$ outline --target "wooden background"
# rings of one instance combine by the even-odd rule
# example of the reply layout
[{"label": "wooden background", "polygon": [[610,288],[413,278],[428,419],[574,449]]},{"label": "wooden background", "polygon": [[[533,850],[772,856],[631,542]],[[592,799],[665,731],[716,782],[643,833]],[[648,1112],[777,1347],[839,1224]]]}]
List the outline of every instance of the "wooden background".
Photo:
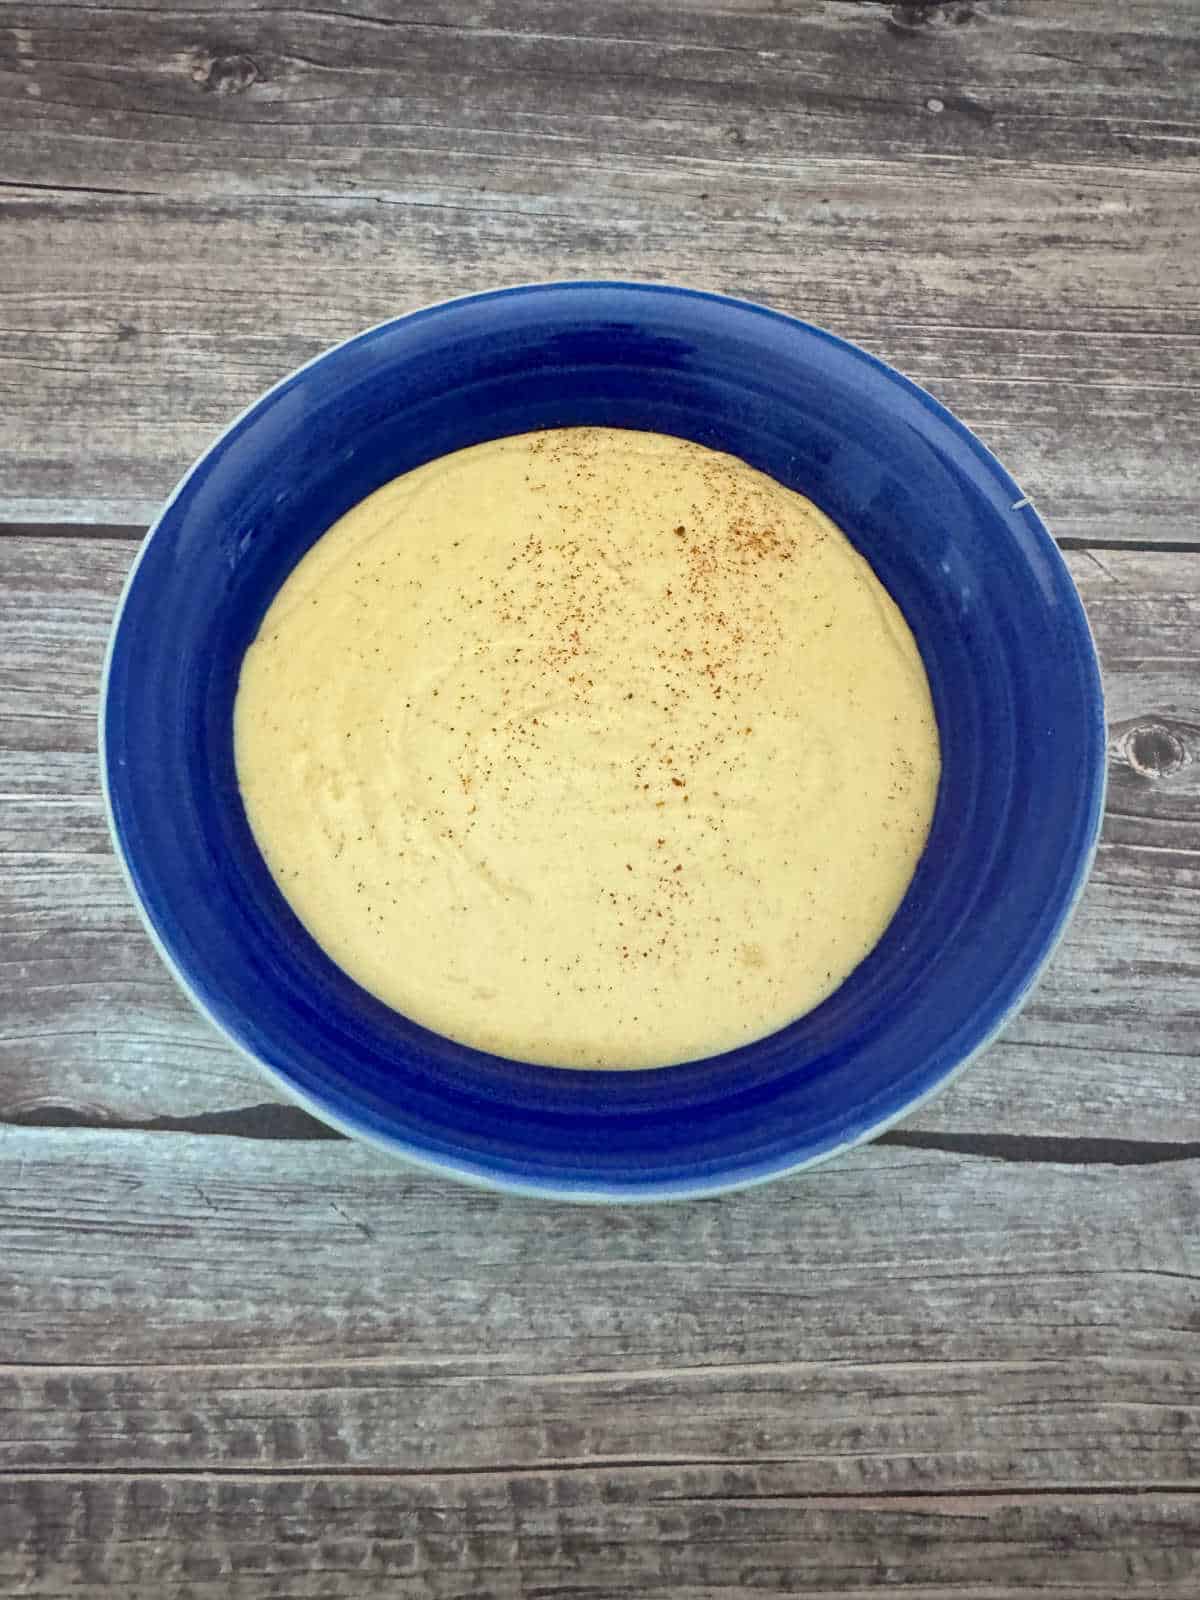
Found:
[{"label": "wooden background", "polygon": [[[846,0],[208,0],[0,4],[0,1594],[244,1600],[811,1596],[1178,1597],[1200,1596],[1200,13],[1194,0],[972,0],[894,5]],[[717,1202],[600,1212],[497,1199],[413,1175],[286,1108],[180,999],[141,931],[110,856],[97,787],[94,724],[101,655],[115,599],[145,523],[182,468],[255,393],[328,343],[427,300],[508,280],[601,274],[682,280],[760,298],[871,346],[949,402],[1003,457],[1061,537],[1104,657],[1111,724],[1109,809],[1096,872],[1073,930],[1027,1012],[946,1096],[880,1142],[808,1177]]]}]

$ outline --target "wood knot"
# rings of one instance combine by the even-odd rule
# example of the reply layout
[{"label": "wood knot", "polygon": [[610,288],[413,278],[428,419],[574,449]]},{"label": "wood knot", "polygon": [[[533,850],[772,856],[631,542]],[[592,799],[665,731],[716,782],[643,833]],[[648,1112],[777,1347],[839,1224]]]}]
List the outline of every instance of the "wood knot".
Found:
[{"label": "wood knot", "polygon": [[256,83],[262,81],[264,76],[257,64],[248,56],[240,53],[217,55],[202,51],[195,57],[191,74],[193,81],[206,92],[224,95],[244,93]]},{"label": "wood knot", "polygon": [[1131,728],[1124,736],[1121,747],[1123,755],[1132,769],[1142,777],[1159,778],[1174,773],[1188,762],[1188,753],[1183,741],[1168,728],[1159,723],[1144,723]]},{"label": "wood knot", "polygon": [[892,5],[889,21],[895,28],[905,31],[910,31],[927,26],[942,10],[938,0],[926,0],[926,4],[917,0],[916,3],[900,3]]},{"label": "wood knot", "polygon": [[888,25],[895,31],[910,34],[933,23],[950,22],[960,25],[970,22],[976,17],[978,0],[905,0],[892,5],[888,18]]}]

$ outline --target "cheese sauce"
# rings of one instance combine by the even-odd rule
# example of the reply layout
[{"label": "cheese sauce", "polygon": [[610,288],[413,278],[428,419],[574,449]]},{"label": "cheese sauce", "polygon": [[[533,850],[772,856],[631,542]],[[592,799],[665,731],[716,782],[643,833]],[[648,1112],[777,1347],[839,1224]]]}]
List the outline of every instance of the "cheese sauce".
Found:
[{"label": "cheese sauce", "polygon": [[253,834],[280,888],[317,942],[359,984],[420,1023],[472,1046],[533,1062],[580,1068],[638,1068],[676,1063],[743,1044],[794,1020],[832,992],[879,940],[905,893],[928,835],[940,772],[938,733],[921,656],[896,605],[845,536],[812,503],[737,459],[673,437],[604,428],[570,428],[501,439],[443,457],[396,479],[350,510],[303,558],[275,598],[242,665],[234,725],[238,779]]}]

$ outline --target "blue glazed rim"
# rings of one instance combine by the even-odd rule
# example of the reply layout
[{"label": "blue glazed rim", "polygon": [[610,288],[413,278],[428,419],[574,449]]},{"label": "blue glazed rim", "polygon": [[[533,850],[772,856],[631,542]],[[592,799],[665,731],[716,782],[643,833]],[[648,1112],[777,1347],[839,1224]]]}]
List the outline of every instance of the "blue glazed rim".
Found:
[{"label": "blue glazed rim", "polygon": [[[102,679],[99,725],[103,795],[117,857],[147,931],[167,966],[199,1011],[272,1082],[323,1121],[427,1169],[491,1188],[532,1196],[607,1203],[692,1198],[742,1188],[802,1170],[878,1135],[942,1090],[992,1041],[1023,1003],[1049,960],[1079,900],[1098,844],[1105,789],[1105,723],[1099,671],[1086,616],[1052,538],[1018,485],[980,441],[931,395],[868,352],[800,320],[744,300],[671,285],[582,280],[498,289],[449,300],[379,324],[322,353],[280,381],[241,413],[181,479],[150,530],[132,567],[117,608]],[[842,1117],[837,1135],[793,1151],[737,1162],[717,1158],[694,1171],[644,1172],[610,1183],[565,1170],[547,1178],[523,1172],[521,1160],[462,1154],[440,1143],[401,1132],[352,1095],[323,1083],[318,1093],[282,1062],[265,1059],[250,1018],[230,1012],[178,956],[168,917],[146,899],[114,795],[110,769],[112,724],[110,709],[114,665],[129,604],[154,543],[198,477],[268,409],[316,368],[395,332],[460,308],[484,307],[524,296],[571,295],[658,297],[765,320],[850,359],[919,405],[933,431],[941,429],[970,453],[1003,498],[1014,521],[1010,530],[1053,576],[1080,670],[1088,727],[1080,734],[1086,755],[1070,852],[1074,869],[1058,882],[1051,913],[985,1011],[973,1017],[951,1061],[926,1063],[895,1081],[888,1093]],[[708,1084],[773,1052],[777,1067],[786,1031],[708,1062],[641,1073],[589,1073],[586,1088],[576,1074],[509,1063],[455,1045],[458,1064],[494,1090],[514,1069],[525,1076],[525,1096],[546,1094],[558,1109],[585,1100],[598,1116],[606,1093],[635,1108],[648,1079],[660,1085],[668,1075],[709,1069]],[[414,1038],[425,1032],[405,1023]],[[750,1098],[758,1086],[751,1072]]]}]

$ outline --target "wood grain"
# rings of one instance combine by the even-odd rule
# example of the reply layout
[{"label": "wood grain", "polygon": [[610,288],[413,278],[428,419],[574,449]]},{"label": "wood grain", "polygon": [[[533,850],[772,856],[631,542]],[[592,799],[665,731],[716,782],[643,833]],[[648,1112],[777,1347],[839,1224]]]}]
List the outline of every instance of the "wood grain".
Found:
[{"label": "wood grain", "polygon": [[1200,1522],[1199,1159],[1134,1169],[1034,1166],[870,1146],[813,1177],[718,1201],[663,1208],[590,1211],[504,1199],[421,1179],[352,1142],[293,1145],[206,1137],[26,1129],[0,1133],[0,1300],[0,1578],[21,1592],[198,1596],[483,1595],[865,1595],[884,1583],[905,1593],[1113,1595],[1190,1596]]},{"label": "wood grain", "polygon": [[24,239],[26,258],[1,257],[0,381],[11,398],[0,414],[0,520],[146,522],[189,461],[259,392],[326,346],[380,320],[453,293],[546,276],[682,277],[701,287],[738,291],[820,323],[877,351],[953,407],[1001,456],[1060,533],[1093,541],[1200,540],[1195,483],[1186,463],[1199,432],[1193,375],[1200,343],[1195,239],[1200,235],[1200,186],[1138,189],[1119,203],[1120,225],[1104,192],[1033,188],[1023,178],[939,180],[939,215],[931,218],[925,177],[822,173],[807,190],[754,203],[749,184],[737,183],[723,212],[695,199],[677,217],[635,192],[608,215],[591,200],[497,212],[486,194],[471,202],[101,199],[12,191],[0,201],[0,226]]},{"label": "wood grain", "polygon": [[[0,1222],[5,1240],[0,1365],[37,1367],[47,1380],[97,1366],[351,1366],[368,1359],[424,1384],[442,1371],[486,1378],[638,1373],[689,1389],[708,1367],[738,1391],[702,1443],[703,1418],[659,1412],[662,1445],[711,1460],[748,1453],[755,1407],[736,1368],[784,1365],[899,1368],[892,1405],[909,1421],[887,1438],[861,1401],[887,1374],[767,1374],[826,1395],[834,1422],[826,1484],[881,1488],[875,1446],[906,1460],[904,1438],[920,1436],[947,1470],[929,1484],[980,1485],[1012,1472],[1028,1483],[1173,1482],[1196,1467],[1196,1388],[1200,1373],[1200,1157],[1129,1167],[1038,1164],[870,1145],[806,1177],[719,1200],[660,1207],[581,1208],[500,1197],[426,1178],[353,1141],[293,1143],[189,1135],[59,1129],[0,1131]],[[444,1410],[445,1427],[403,1446],[431,1465],[459,1461],[453,1430],[493,1429],[488,1460],[575,1460],[603,1450],[663,1459],[630,1411],[606,1419],[578,1410],[591,1432],[537,1442],[538,1401],[528,1412],[496,1390],[496,1414],[431,1395],[411,1403]],[[786,1456],[817,1422],[798,1398],[795,1418],[778,1411],[773,1425]],[[1025,1465],[1012,1457],[998,1412],[1010,1402],[1027,1410]],[[154,1446],[96,1426],[94,1449],[127,1460]],[[52,1457],[58,1447],[32,1416],[5,1461],[24,1448]],[[937,1401],[942,1377],[959,1393],[991,1390],[980,1411]],[[346,1457],[369,1455],[348,1398],[343,1408]],[[1037,1423],[1054,1370],[1062,1429]],[[962,1362],[995,1365],[992,1377],[940,1373]],[[1110,1478],[1094,1447],[1100,1434],[1121,1460]],[[135,1402],[142,1373],[105,1379]],[[400,1447],[400,1428],[377,1435],[385,1465]],[[230,1445],[213,1434],[201,1450],[228,1466]],[[213,1370],[208,1408],[236,1375]],[[203,1398],[196,1376],[178,1379],[183,1397]],[[1102,1386],[1117,1408],[1100,1415]],[[1120,1442],[1125,1426],[1144,1446]]]},{"label": "wood grain", "polygon": [[496,283],[566,274],[678,278],[763,299],[865,343],[935,390],[996,448],[1062,533],[1088,539],[1200,541],[1200,500],[1187,464],[1200,431],[1194,376],[1200,333],[1200,120],[1195,29],[1188,0],[1133,6],[1029,3],[940,6],[599,3],[567,17],[559,3],[431,5],[417,18],[379,2],[351,9],[24,6],[8,36],[0,223],[23,247],[0,256],[0,521],[143,522],[187,463],[254,394],[332,341],[421,303]]},{"label": "wood grain", "polygon": [[1200,1498],[1193,1494],[1012,1497],[805,1498],[773,1471],[699,1468],[683,1471],[637,1469],[413,1480],[374,1476],[334,1477],[43,1477],[0,1482],[0,1575],[39,1600],[115,1595],[135,1600],[315,1600],[411,1596],[424,1600],[624,1600],[628,1597],[669,1596],[698,1600],[836,1595],[864,1600],[886,1590],[912,1600],[1023,1600],[1042,1592],[1058,1600],[1193,1599]]},{"label": "wood grain", "polygon": [[[8,644],[0,700],[0,1113],[6,1120],[134,1121],[208,1115],[279,1098],[188,1006],[149,945],[114,863],[102,815],[94,747],[97,688],[112,608],[134,550],[129,541],[9,538],[0,540],[0,631]],[[1186,1141],[1200,1139],[1200,1102],[1195,1093],[1194,1044],[1200,1029],[1200,699],[1200,557],[1195,554],[1104,551],[1068,553],[1103,656],[1111,726],[1109,816],[1093,881],[1072,930],[1033,1002],[980,1063],[911,1125],[916,1129],[1010,1135]],[[273,1129],[304,1132],[303,1119]]]},{"label": "wood grain", "polygon": [[0,1475],[25,1471],[197,1471],[334,1473],[384,1469],[393,1474],[575,1470],[602,1465],[764,1465],[805,1494],[888,1494],[902,1484],[928,1492],[1044,1492],[1053,1486],[1146,1488],[1193,1481],[1200,1466],[1200,1401],[1196,1370],[1150,1358],[868,1363],[798,1360],[609,1372],[508,1373],[502,1360],[459,1362],[419,1351],[402,1357],[293,1364],[24,1367],[0,1371]]},{"label": "wood grain", "polygon": [[388,193],[400,176],[440,186],[452,172],[464,189],[504,174],[524,192],[531,167],[545,189],[595,181],[603,156],[618,166],[618,183],[676,170],[790,167],[833,157],[988,166],[1021,162],[1046,181],[1065,169],[1188,171],[1200,144],[1195,86],[1200,54],[1191,0],[1053,0],[976,0],[908,6],[850,0],[773,5],[760,0],[588,0],[566,9],[558,0],[479,0],[466,13],[451,0],[429,0],[417,13],[390,0],[254,8],[224,0],[198,11],[185,0],[86,8],[35,1],[21,6],[2,61],[12,90],[2,111],[11,180],[125,192]]}]

